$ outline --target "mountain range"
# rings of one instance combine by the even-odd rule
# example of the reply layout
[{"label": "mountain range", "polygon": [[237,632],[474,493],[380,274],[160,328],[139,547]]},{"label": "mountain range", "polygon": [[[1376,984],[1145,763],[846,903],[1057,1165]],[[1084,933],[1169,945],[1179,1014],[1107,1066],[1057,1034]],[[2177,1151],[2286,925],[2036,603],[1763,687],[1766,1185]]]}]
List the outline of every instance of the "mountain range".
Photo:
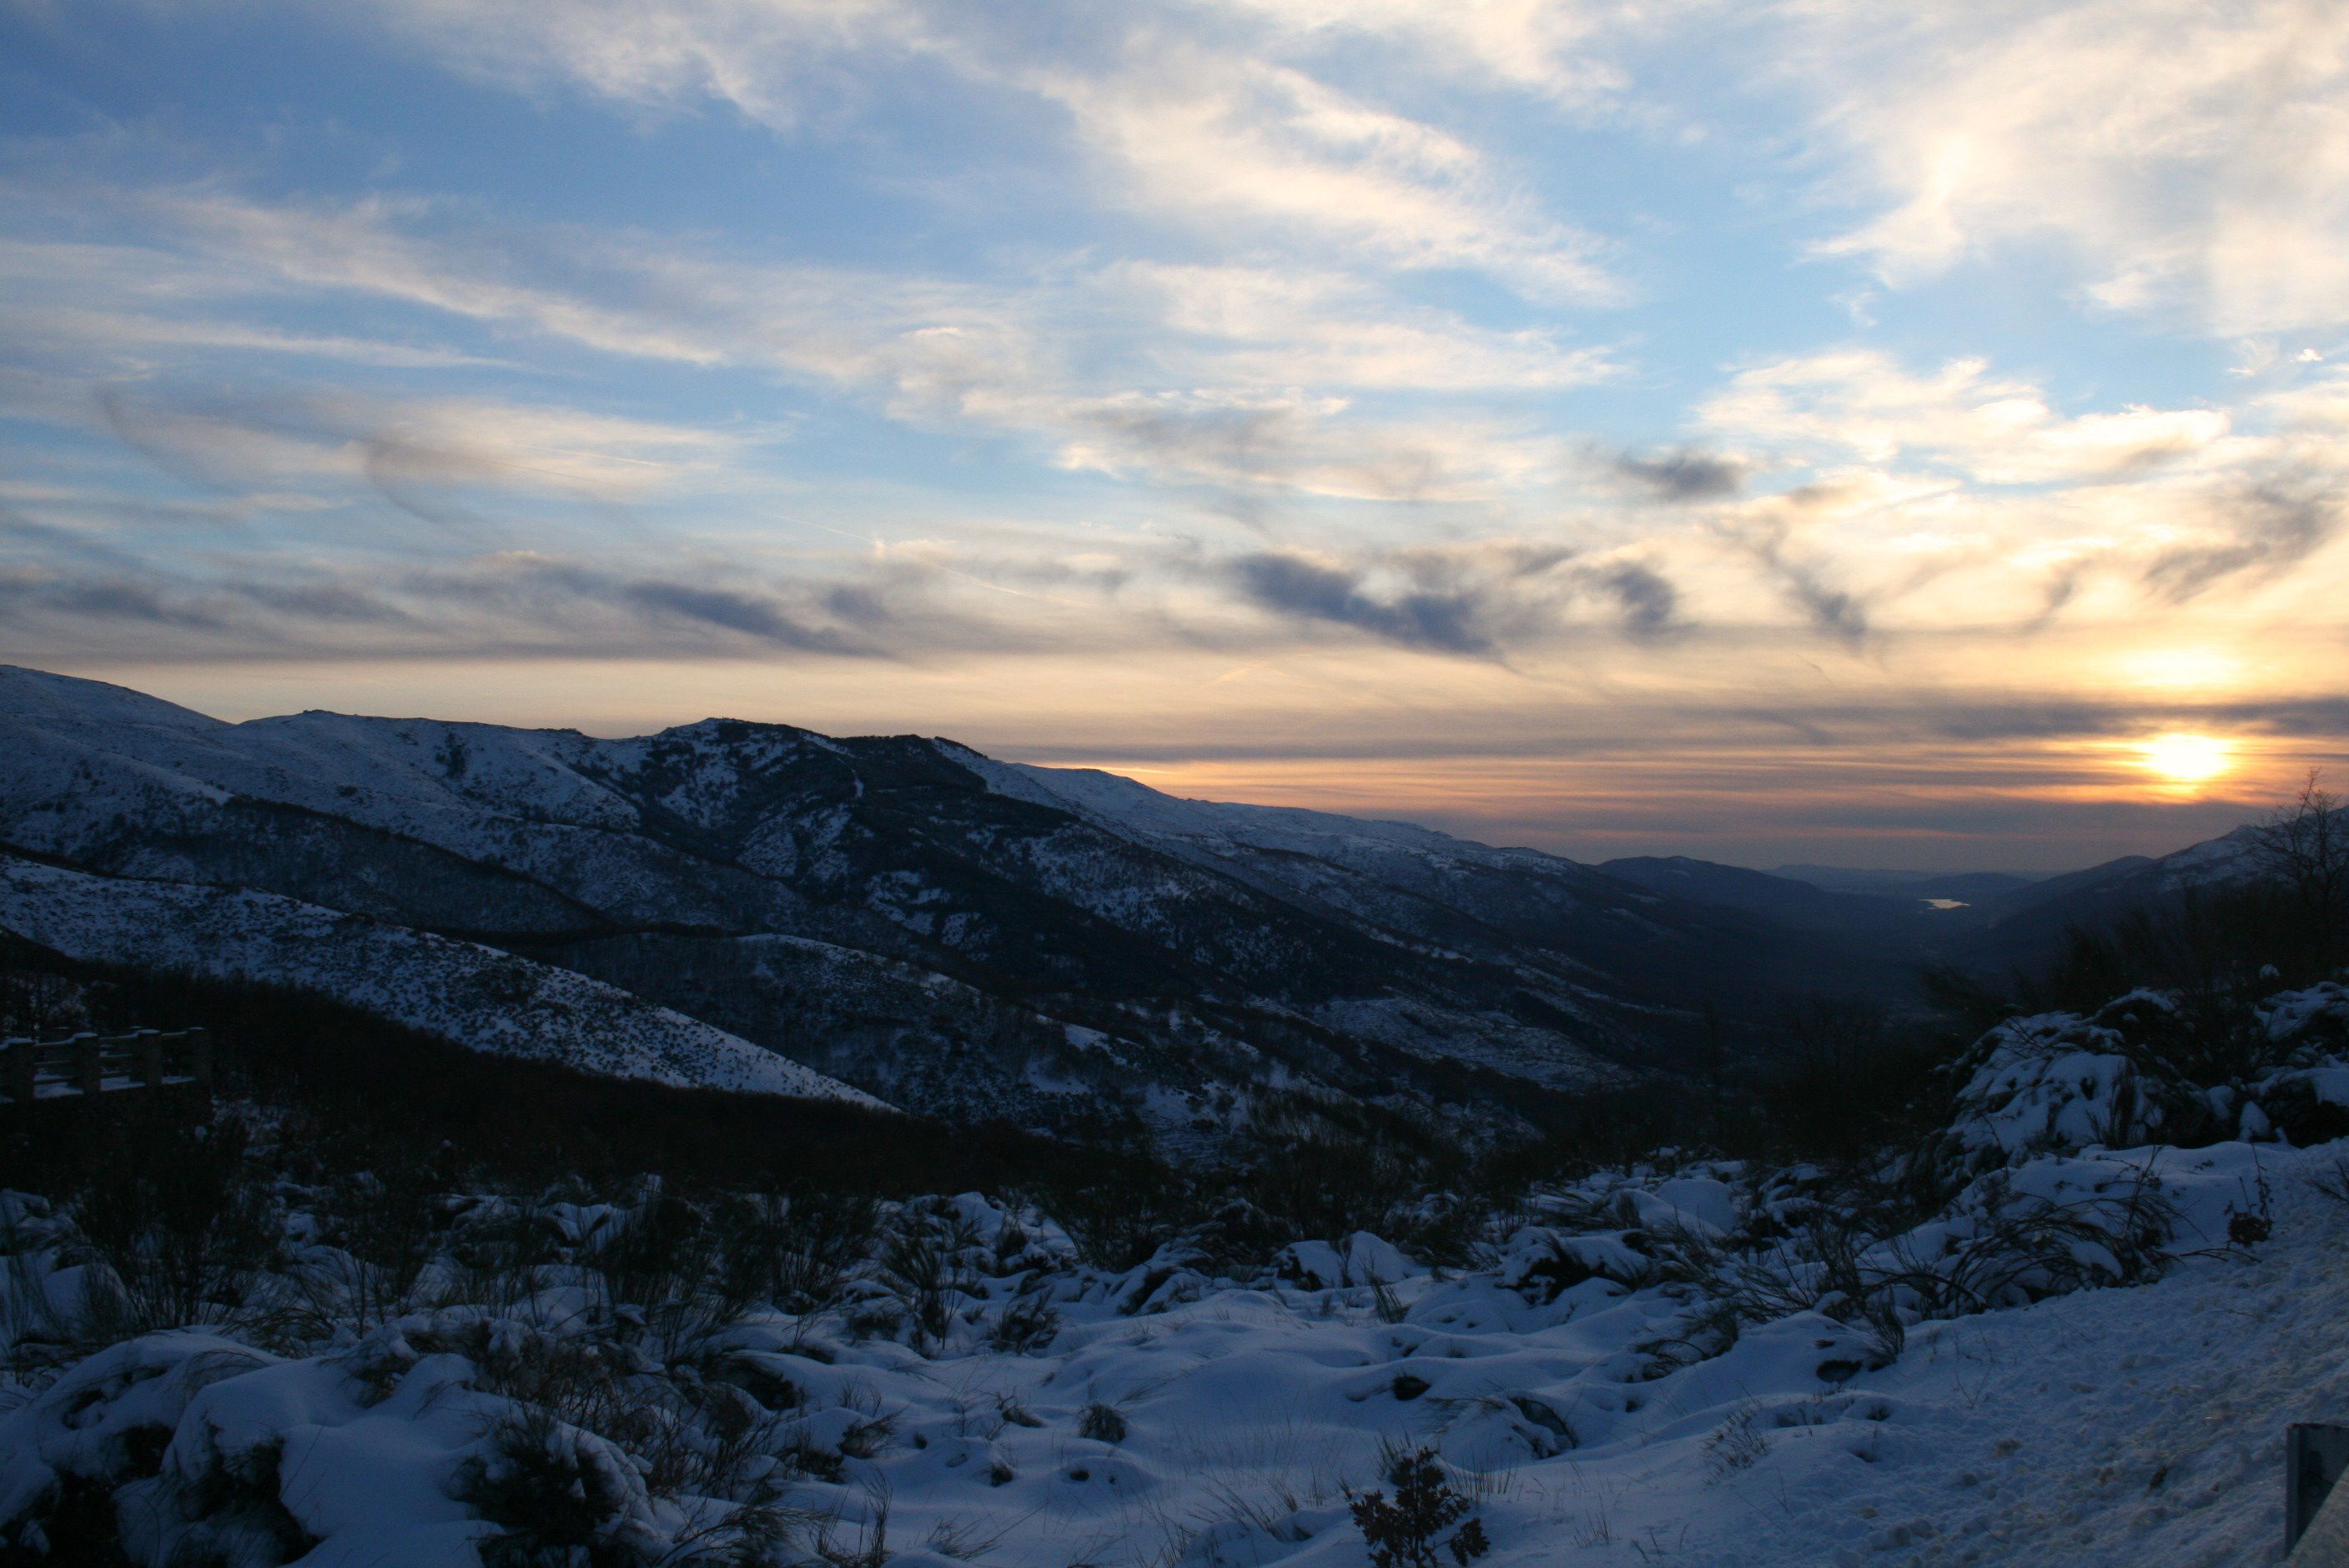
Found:
[{"label": "mountain range", "polygon": [[[465,1045],[670,1082],[849,1099],[1102,1139],[1144,1133],[1172,1146],[1216,1141],[1269,1096],[1426,1104],[1534,1121],[1584,1092],[1672,1073],[1710,1030],[1757,1049],[1772,1008],[1806,991],[1897,993],[1922,958],[2021,954],[2064,919],[2186,873],[2138,860],[2044,882],[1968,881],[1977,901],[1878,878],[1842,886],[1676,858],[1584,864],[1529,849],[1495,848],[1402,823],[1176,799],[1107,773],[1003,763],[950,741],[905,736],[835,738],[785,726],[711,719],[636,738],[316,712],[232,724],[107,684],[0,666],[0,929],[71,959],[302,985]],[[2224,841],[2184,853],[2192,866],[2224,866]]]}]

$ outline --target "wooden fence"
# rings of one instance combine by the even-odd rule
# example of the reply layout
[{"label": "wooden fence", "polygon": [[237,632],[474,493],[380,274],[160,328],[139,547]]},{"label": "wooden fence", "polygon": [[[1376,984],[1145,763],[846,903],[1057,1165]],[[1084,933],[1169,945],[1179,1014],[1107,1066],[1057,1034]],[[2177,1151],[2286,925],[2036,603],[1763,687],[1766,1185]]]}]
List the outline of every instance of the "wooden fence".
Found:
[{"label": "wooden fence", "polygon": [[84,1032],[54,1041],[15,1038],[0,1041],[0,1103],[26,1106],[92,1101],[102,1094],[182,1088],[208,1097],[213,1085],[213,1045],[204,1028],[171,1032],[145,1029],[114,1037]]}]

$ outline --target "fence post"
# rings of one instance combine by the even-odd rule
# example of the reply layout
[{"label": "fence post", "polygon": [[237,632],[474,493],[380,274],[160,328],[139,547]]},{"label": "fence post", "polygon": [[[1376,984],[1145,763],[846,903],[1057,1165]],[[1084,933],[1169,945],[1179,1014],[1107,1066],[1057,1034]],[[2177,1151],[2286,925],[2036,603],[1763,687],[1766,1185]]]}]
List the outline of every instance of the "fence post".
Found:
[{"label": "fence post", "polygon": [[133,1044],[138,1072],[143,1087],[151,1089],[160,1089],[164,1080],[163,1037],[159,1030],[144,1027],[137,1032]]},{"label": "fence post", "polygon": [[81,1032],[71,1037],[69,1042],[73,1048],[74,1073],[79,1091],[87,1098],[95,1100],[103,1091],[102,1039],[94,1033]]},{"label": "fence post", "polygon": [[36,1096],[38,1070],[36,1040],[27,1037],[9,1041],[6,1045],[6,1073],[7,1093],[18,1106],[30,1106]]},{"label": "fence post", "polygon": [[213,1047],[207,1030],[200,1026],[185,1030],[190,1075],[194,1080],[200,1091],[209,1097],[212,1089],[214,1068]]}]

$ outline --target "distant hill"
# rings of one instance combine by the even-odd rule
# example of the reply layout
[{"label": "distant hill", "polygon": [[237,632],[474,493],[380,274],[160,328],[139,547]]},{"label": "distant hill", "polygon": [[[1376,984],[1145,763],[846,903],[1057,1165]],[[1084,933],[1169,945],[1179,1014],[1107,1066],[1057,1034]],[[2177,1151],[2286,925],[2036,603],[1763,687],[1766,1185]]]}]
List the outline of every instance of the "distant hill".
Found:
[{"label": "distant hill", "polygon": [[1957,902],[1971,905],[1992,904],[2044,879],[2002,872],[1944,872],[1869,870],[1803,864],[1780,865],[1772,875],[1805,882],[1828,892],[1930,901]]}]

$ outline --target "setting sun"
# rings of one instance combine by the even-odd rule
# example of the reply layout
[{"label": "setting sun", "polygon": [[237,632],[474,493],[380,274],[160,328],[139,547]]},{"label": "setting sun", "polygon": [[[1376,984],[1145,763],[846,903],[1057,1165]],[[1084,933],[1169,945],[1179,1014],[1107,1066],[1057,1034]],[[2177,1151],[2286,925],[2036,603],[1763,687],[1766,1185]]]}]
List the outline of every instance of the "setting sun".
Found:
[{"label": "setting sun", "polygon": [[2137,747],[2143,766],[2167,781],[2180,784],[2201,783],[2228,772],[2233,762],[2234,743],[2220,738],[2189,733],[2169,733],[2153,737]]}]

